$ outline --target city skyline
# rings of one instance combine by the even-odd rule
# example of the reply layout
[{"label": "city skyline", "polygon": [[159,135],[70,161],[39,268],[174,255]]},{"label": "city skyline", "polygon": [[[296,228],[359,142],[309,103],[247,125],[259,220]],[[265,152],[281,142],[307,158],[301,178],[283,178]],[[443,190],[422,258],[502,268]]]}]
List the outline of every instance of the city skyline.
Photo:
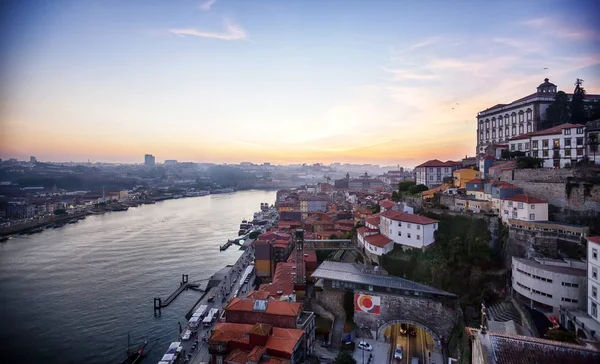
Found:
[{"label": "city skyline", "polygon": [[589,0],[574,4],[562,1],[508,2],[489,4],[462,2],[447,9],[442,1],[419,4],[348,2],[293,2],[208,0],[171,3],[149,2],[142,6],[111,1],[19,2],[3,9],[0,70],[3,85],[0,89],[0,157],[26,159],[32,154],[45,161],[88,161],[142,163],[144,154],[151,153],[161,161],[172,159],[197,162],[238,163],[243,161],[281,163],[366,163],[412,167],[428,159],[456,159],[474,155],[476,142],[476,113],[499,103],[507,103],[531,93],[547,77],[561,90],[571,92],[576,78],[583,78],[587,93],[600,93],[600,27],[593,19],[600,6]]}]

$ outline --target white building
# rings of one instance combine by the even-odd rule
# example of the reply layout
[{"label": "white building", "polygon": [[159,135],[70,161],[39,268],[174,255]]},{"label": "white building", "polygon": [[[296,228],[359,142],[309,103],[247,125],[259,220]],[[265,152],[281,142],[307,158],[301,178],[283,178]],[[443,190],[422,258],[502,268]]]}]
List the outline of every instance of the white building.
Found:
[{"label": "white building", "polygon": [[362,227],[357,230],[357,238],[359,247],[364,247],[366,251],[378,256],[389,253],[393,250],[394,241],[381,234],[378,229],[373,229],[366,227]]},{"label": "white building", "polygon": [[587,255],[588,260],[587,275],[588,282],[587,303],[587,312],[590,317],[600,324],[600,316],[599,312],[600,304],[599,292],[600,288],[600,277],[599,279],[600,271],[600,236],[587,237],[588,244]]},{"label": "white building", "polygon": [[504,223],[508,223],[508,219],[513,219],[525,221],[548,221],[548,202],[537,198],[522,194],[502,199],[502,212],[501,216]]},{"label": "white building", "polygon": [[434,159],[421,164],[414,168],[415,181],[417,185],[421,184],[425,185],[429,188],[433,188],[442,185],[445,178],[449,177],[451,182],[453,175],[453,171],[463,167],[461,162],[448,161],[444,162]]},{"label": "white building", "polygon": [[512,257],[512,290],[519,294],[519,298],[526,301],[533,308],[549,313],[557,313],[561,307],[565,309],[579,309],[586,306],[587,292],[586,288],[587,284],[586,271],[587,264],[583,261],[544,259],[539,258],[532,260]]},{"label": "white building", "polygon": [[585,125],[581,124],[571,124],[567,123],[541,131],[524,134],[516,137],[509,140],[509,149],[511,152],[520,151],[531,157],[540,158],[544,159],[544,167],[549,167],[562,168],[568,165],[570,166],[581,159],[586,155],[585,142]]},{"label": "white building", "polygon": [[379,227],[381,234],[394,241],[395,244],[400,244],[404,248],[424,248],[434,242],[434,233],[438,227],[438,221],[423,216],[399,212],[394,210],[389,210],[380,214],[380,223]]}]

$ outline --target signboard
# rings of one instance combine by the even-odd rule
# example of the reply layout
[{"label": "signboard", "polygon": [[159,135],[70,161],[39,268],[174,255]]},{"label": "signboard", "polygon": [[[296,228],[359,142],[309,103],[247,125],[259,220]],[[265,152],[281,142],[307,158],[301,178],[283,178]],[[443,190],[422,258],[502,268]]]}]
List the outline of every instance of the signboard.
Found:
[{"label": "signboard", "polygon": [[355,293],[355,311],[362,312],[380,315],[381,306],[380,297],[378,296],[374,296],[365,294]]}]

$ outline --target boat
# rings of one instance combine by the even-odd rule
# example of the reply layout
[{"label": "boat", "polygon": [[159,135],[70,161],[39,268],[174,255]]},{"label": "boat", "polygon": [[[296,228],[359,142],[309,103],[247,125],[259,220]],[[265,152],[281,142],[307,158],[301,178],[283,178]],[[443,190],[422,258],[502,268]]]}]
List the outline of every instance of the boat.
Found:
[{"label": "boat", "polygon": [[0,237],[0,242],[5,242],[12,239],[12,237],[10,236],[2,236],[4,237]]},{"label": "boat", "polygon": [[144,351],[147,345],[147,341],[146,341],[136,349],[132,350],[129,343],[130,339],[129,333],[128,336],[128,344],[127,357],[119,363],[124,364],[133,364],[140,363],[145,354]]}]

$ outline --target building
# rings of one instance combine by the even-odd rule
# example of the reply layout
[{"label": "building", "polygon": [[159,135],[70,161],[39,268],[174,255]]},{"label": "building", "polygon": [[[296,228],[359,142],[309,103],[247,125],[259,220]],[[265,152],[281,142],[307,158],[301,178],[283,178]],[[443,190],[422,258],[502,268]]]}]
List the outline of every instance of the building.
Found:
[{"label": "building", "polygon": [[561,260],[537,258],[531,260],[512,257],[512,288],[519,298],[531,307],[547,313],[558,313],[561,307],[569,309],[579,309],[585,307],[587,294],[586,263],[582,261],[570,260]]},{"label": "building", "polygon": [[481,178],[481,173],[473,169],[458,169],[453,172],[453,186],[460,188],[465,188],[467,182],[472,180]]},{"label": "building", "polygon": [[600,164],[600,154],[598,148],[598,144],[600,141],[600,119],[586,122],[586,129],[585,143],[586,149],[585,153],[591,161],[597,164]]},{"label": "building", "polygon": [[348,189],[351,191],[364,191],[366,192],[370,191],[372,192],[384,188],[384,182],[379,179],[370,178],[365,172],[365,175],[360,178],[353,178],[348,181]]},{"label": "building", "polygon": [[552,364],[587,364],[600,362],[600,351],[584,346],[519,335],[499,333],[480,329],[466,328],[471,344],[471,364],[531,364],[535,363]]},{"label": "building", "polygon": [[509,219],[528,221],[548,221],[548,202],[537,198],[522,194],[519,194],[502,200],[502,212],[501,216],[504,223],[507,223]]},{"label": "building", "polygon": [[34,156],[30,156],[30,163],[35,164],[33,163],[37,163],[37,158]]},{"label": "building", "polygon": [[176,160],[165,160],[164,163],[166,165],[175,165],[179,162]]},{"label": "building", "polygon": [[359,247],[363,248],[370,253],[379,256],[386,254],[393,250],[394,241],[381,234],[379,229],[372,229],[368,227],[362,227],[357,229],[357,240]]},{"label": "building", "polygon": [[600,289],[600,280],[599,276],[600,272],[600,236],[587,237],[588,245],[587,253],[588,261],[587,275],[588,281],[588,297],[587,312],[590,317],[600,324],[600,314],[598,313],[600,305],[599,291]]},{"label": "building", "polygon": [[549,167],[561,168],[572,165],[583,158],[586,154],[585,141],[585,125],[581,124],[572,124],[566,123],[561,125],[540,131],[528,133],[509,139],[510,152],[520,151],[526,155],[544,160],[544,167]]},{"label": "building", "polygon": [[433,188],[442,185],[446,178],[452,179],[453,175],[453,171],[458,169],[462,166],[462,162],[447,161],[445,162],[436,159],[430,160],[415,167],[414,172],[416,185],[422,184],[425,185],[429,188]]},{"label": "building", "polygon": [[[311,354],[313,350],[315,338],[315,313],[302,310],[303,304],[301,303],[282,300],[245,298],[240,298],[236,297],[231,300],[229,304],[225,307],[225,322],[229,323],[248,324],[262,323],[272,325],[275,327],[286,328],[300,329],[304,331],[305,346],[307,354]],[[262,292],[251,292],[250,296],[261,293]]]},{"label": "building", "polygon": [[146,154],[145,156],[144,163],[146,167],[154,167],[155,165],[155,158],[154,156],[150,154]]},{"label": "building", "polygon": [[380,214],[380,223],[379,227],[381,234],[390,239],[396,244],[400,244],[404,248],[419,248],[423,249],[434,242],[434,233],[438,227],[438,221],[424,216],[398,212],[394,210],[389,210]]},{"label": "building", "polygon": [[491,201],[485,200],[481,200],[477,199],[472,196],[457,196],[454,201],[454,211],[470,212],[479,213],[483,212],[486,213],[492,211],[492,205]]},{"label": "building", "polygon": [[268,358],[276,358],[287,360],[291,363],[301,363],[305,360],[304,335],[304,330],[275,327],[271,325],[259,323],[251,324],[239,324],[218,322],[208,339],[209,353],[211,357],[211,364],[232,363],[258,363]]}]

